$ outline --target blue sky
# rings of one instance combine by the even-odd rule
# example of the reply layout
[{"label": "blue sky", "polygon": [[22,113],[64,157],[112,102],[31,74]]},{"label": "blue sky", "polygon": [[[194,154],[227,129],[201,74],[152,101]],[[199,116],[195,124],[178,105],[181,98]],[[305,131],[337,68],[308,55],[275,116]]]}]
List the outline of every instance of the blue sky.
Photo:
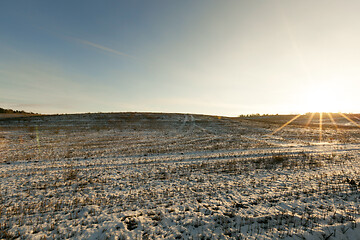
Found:
[{"label": "blue sky", "polygon": [[360,70],[358,66],[360,59],[360,21],[358,1],[296,1],[290,0],[218,1],[22,1],[0,1],[0,107],[45,113],[108,112],[128,111],[181,112],[234,116],[249,113],[293,113],[313,111],[330,111],[359,112]]}]

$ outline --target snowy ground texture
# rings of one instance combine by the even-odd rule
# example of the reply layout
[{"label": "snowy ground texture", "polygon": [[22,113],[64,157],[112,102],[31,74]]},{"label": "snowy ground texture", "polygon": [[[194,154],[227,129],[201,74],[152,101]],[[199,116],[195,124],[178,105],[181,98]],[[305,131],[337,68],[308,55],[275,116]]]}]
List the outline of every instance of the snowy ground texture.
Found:
[{"label": "snowy ground texture", "polygon": [[0,118],[0,239],[239,239],[360,239],[360,175],[360,129],[351,126],[339,118],[334,120],[339,123],[338,130],[325,120],[321,136],[323,141],[319,144],[319,127],[314,123],[304,128],[305,119],[300,119],[273,135],[270,134],[293,116],[284,119],[252,118],[229,118],[199,115],[132,113],[94,114]]}]

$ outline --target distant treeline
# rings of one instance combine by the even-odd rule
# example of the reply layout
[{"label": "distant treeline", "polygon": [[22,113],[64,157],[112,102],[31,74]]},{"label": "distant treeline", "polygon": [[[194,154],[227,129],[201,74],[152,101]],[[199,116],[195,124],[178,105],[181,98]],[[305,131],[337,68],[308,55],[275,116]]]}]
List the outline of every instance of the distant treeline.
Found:
[{"label": "distant treeline", "polygon": [[0,113],[11,114],[15,113],[30,114],[35,114],[31,112],[26,112],[22,110],[16,110],[8,109],[0,108]]},{"label": "distant treeline", "polygon": [[[262,117],[271,116],[269,117],[278,116],[295,116],[298,114],[262,114],[257,113],[253,114],[244,114],[238,115],[239,118],[254,117]],[[308,112],[300,115],[307,115],[305,116],[312,115],[318,115],[321,113],[317,112]],[[337,113],[333,113],[331,114],[335,114]],[[348,114],[353,114],[351,113],[350,113]]]},{"label": "distant treeline", "polygon": [[278,116],[278,114],[261,114],[258,113],[254,114],[244,114],[238,115],[239,118],[248,117],[256,117],[271,116]]}]

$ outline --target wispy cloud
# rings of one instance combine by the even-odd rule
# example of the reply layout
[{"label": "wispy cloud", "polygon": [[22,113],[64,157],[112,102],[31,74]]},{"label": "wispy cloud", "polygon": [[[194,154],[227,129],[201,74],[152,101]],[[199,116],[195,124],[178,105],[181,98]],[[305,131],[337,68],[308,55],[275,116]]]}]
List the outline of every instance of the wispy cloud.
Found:
[{"label": "wispy cloud", "polygon": [[85,40],[84,40],[77,38],[67,36],[66,38],[73,40],[84,45],[90,46],[104,51],[112,53],[118,55],[131,58],[134,59],[136,59],[137,58],[133,56],[117,50],[104,46],[98,44]]},{"label": "wispy cloud", "polygon": [[41,30],[53,35],[60,37],[60,38],[68,40],[77,42],[81,44],[89,46],[94,48],[99,49],[106,52],[112,53],[117,55],[134,59],[135,59],[139,60],[136,57],[117,50],[89,41],[82,39],[74,37],[67,35],[41,27],[37,26],[32,26],[34,27]]}]

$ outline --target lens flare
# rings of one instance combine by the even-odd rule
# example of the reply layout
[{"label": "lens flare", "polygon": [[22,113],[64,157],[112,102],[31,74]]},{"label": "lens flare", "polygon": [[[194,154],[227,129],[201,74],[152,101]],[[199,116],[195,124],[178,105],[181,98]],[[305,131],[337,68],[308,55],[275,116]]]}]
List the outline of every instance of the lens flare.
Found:
[{"label": "lens flare", "polygon": [[350,122],[354,124],[356,126],[360,128],[360,125],[344,114],[342,113],[339,114],[342,116]]},{"label": "lens flare", "polygon": [[281,127],[277,129],[272,133],[269,135],[274,135],[276,133],[281,130],[295,120],[301,116],[301,114],[298,115],[294,117],[290,120],[281,126]]},{"label": "lens flare", "polygon": [[[319,142],[322,142],[323,140],[324,117],[325,112],[319,112],[319,123],[318,127],[319,133]],[[297,119],[301,116],[306,116],[304,115],[299,114],[278,128],[270,134],[270,136],[275,134],[291,123]],[[359,124],[345,114],[339,112],[338,114],[351,123],[360,128],[360,124]],[[337,132],[339,129],[339,127],[334,118],[332,115],[333,114],[329,112],[325,114],[327,114],[332,124],[333,124]],[[311,113],[307,122],[304,127],[308,127],[313,119],[316,113]]]},{"label": "lens flare", "polygon": [[319,142],[322,142],[322,126],[323,128],[322,124],[323,118],[323,114],[322,111],[319,115]]},{"label": "lens flare", "polygon": [[311,114],[311,115],[308,120],[306,124],[306,127],[308,127],[312,120],[315,114],[314,112],[312,113]]},{"label": "lens flare", "polygon": [[336,131],[338,131],[338,127],[332,115],[332,113],[328,113],[328,115],[331,121],[335,127],[336,129]]}]

